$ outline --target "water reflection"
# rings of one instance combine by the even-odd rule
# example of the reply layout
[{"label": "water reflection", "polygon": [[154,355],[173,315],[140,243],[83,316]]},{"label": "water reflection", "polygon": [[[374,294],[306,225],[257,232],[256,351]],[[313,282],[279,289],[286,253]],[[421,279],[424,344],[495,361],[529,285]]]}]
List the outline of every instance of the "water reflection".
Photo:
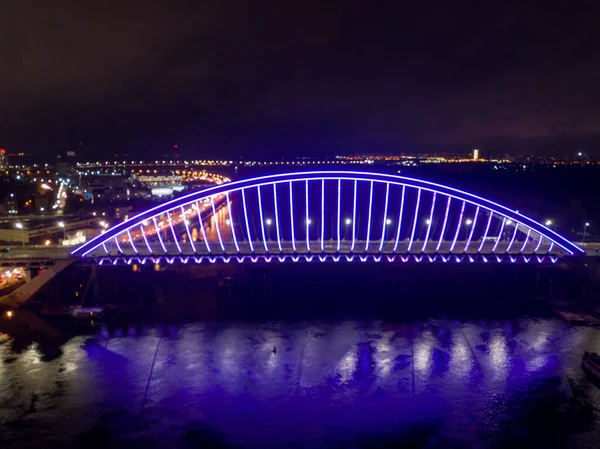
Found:
[{"label": "water reflection", "polygon": [[508,349],[504,335],[499,331],[495,331],[492,336],[489,345],[489,353],[490,365],[493,369],[496,376],[504,378],[507,375],[509,358]]},{"label": "water reflection", "polygon": [[[143,419],[153,420],[142,433],[162,441],[171,441],[173,430],[198,421],[240,447],[312,447],[325,437],[338,446],[357,435],[375,435],[379,432],[402,432],[417,428],[433,433],[423,441],[445,441],[460,447],[487,447],[488,437],[503,434],[503,420],[520,423],[513,413],[522,409],[518,401],[544,401],[548,394],[564,395],[560,380],[566,371],[584,387],[587,381],[572,354],[600,346],[600,330],[584,329],[576,335],[556,320],[528,320],[518,323],[461,323],[446,321],[389,327],[379,322],[308,323],[200,324],[178,327],[102,332],[92,337],[76,337],[64,345],[61,357],[49,363],[43,361],[37,345],[30,345],[13,362],[0,365],[0,391],[4,393],[5,422],[18,419],[33,392],[41,398],[36,408],[41,425],[38,435],[11,428],[10,434],[28,442],[43,438],[56,438],[57,432],[69,439],[88,428],[88,418],[77,418],[86,410],[93,410],[89,419],[98,419],[116,409],[143,411]],[[591,401],[600,406],[598,390],[586,388]],[[1,348],[5,361],[9,350],[9,340]],[[518,425],[528,429],[537,424],[531,420]],[[64,414],[75,416],[65,426]]]}]

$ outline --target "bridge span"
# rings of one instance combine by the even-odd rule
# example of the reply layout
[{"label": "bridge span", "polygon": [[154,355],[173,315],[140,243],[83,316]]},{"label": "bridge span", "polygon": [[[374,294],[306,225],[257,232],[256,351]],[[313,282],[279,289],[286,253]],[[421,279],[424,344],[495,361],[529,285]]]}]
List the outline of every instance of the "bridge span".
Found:
[{"label": "bridge span", "polygon": [[155,263],[189,263],[298,261],[477,262],[516,262],[551,263],[565,257],[585,255],[582,248],[532,218],[483,197],[432,182],[400,176],[374,173],[339,171],[316,171],[272,175],[232,182],[188,194],[147,210],[115,226],[73,251],[71,255],[88,260],[113,264],[151,261]]}]

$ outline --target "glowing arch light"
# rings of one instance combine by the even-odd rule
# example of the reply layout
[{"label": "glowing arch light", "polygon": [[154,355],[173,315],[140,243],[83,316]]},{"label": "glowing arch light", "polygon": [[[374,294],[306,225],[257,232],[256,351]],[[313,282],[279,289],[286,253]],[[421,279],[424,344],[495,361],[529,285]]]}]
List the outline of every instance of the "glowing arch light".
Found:
[{"label": "glowing arch light", "polygon": [[485,198],[447,186],[423,180],[388,174],[342,171],[316,171],[271,175],[237,181],[193,192],[151,208],[113,227],[74,250],[73,255],[102,259],[136,257],[143,259],[150,257],[174,260],[175,256],[194,261],[285,261],[349,261],[353,260],[376,261],[407,260],[436,262],[457,261],[477,262],[498,261],[555,261],[561,257],[583,254],[582,249],[546,226],[509,208]]}]

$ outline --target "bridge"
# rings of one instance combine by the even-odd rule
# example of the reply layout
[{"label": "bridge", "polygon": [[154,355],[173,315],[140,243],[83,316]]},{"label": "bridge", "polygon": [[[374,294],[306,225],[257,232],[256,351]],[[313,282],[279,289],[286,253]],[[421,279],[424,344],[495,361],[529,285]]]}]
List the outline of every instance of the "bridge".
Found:
[{"label": "bridge", "polygon": [[505,206],[473,194],[429,181],[387,174],[344,171],[314,171],[270,175],[223,184],[185,195],[149,209],[111,228],[73,251],[71,255],[100,264],[163,263],[198,263],[314,261],[350,262],[354,261],[397,262],[506,262],[554,263],[562,258],[585,254],[580,247],[537,221]]}]

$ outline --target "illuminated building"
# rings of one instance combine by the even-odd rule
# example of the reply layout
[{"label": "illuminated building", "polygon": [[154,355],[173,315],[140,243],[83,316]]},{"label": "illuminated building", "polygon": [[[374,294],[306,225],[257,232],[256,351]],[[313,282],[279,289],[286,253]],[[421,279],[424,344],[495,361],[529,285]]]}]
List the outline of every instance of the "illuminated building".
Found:
[{"label": "illuminated building", "polygon": [[0,148],[0,170],[6,170],[8,167],[8,159],[7,154],[5,149]]}]

